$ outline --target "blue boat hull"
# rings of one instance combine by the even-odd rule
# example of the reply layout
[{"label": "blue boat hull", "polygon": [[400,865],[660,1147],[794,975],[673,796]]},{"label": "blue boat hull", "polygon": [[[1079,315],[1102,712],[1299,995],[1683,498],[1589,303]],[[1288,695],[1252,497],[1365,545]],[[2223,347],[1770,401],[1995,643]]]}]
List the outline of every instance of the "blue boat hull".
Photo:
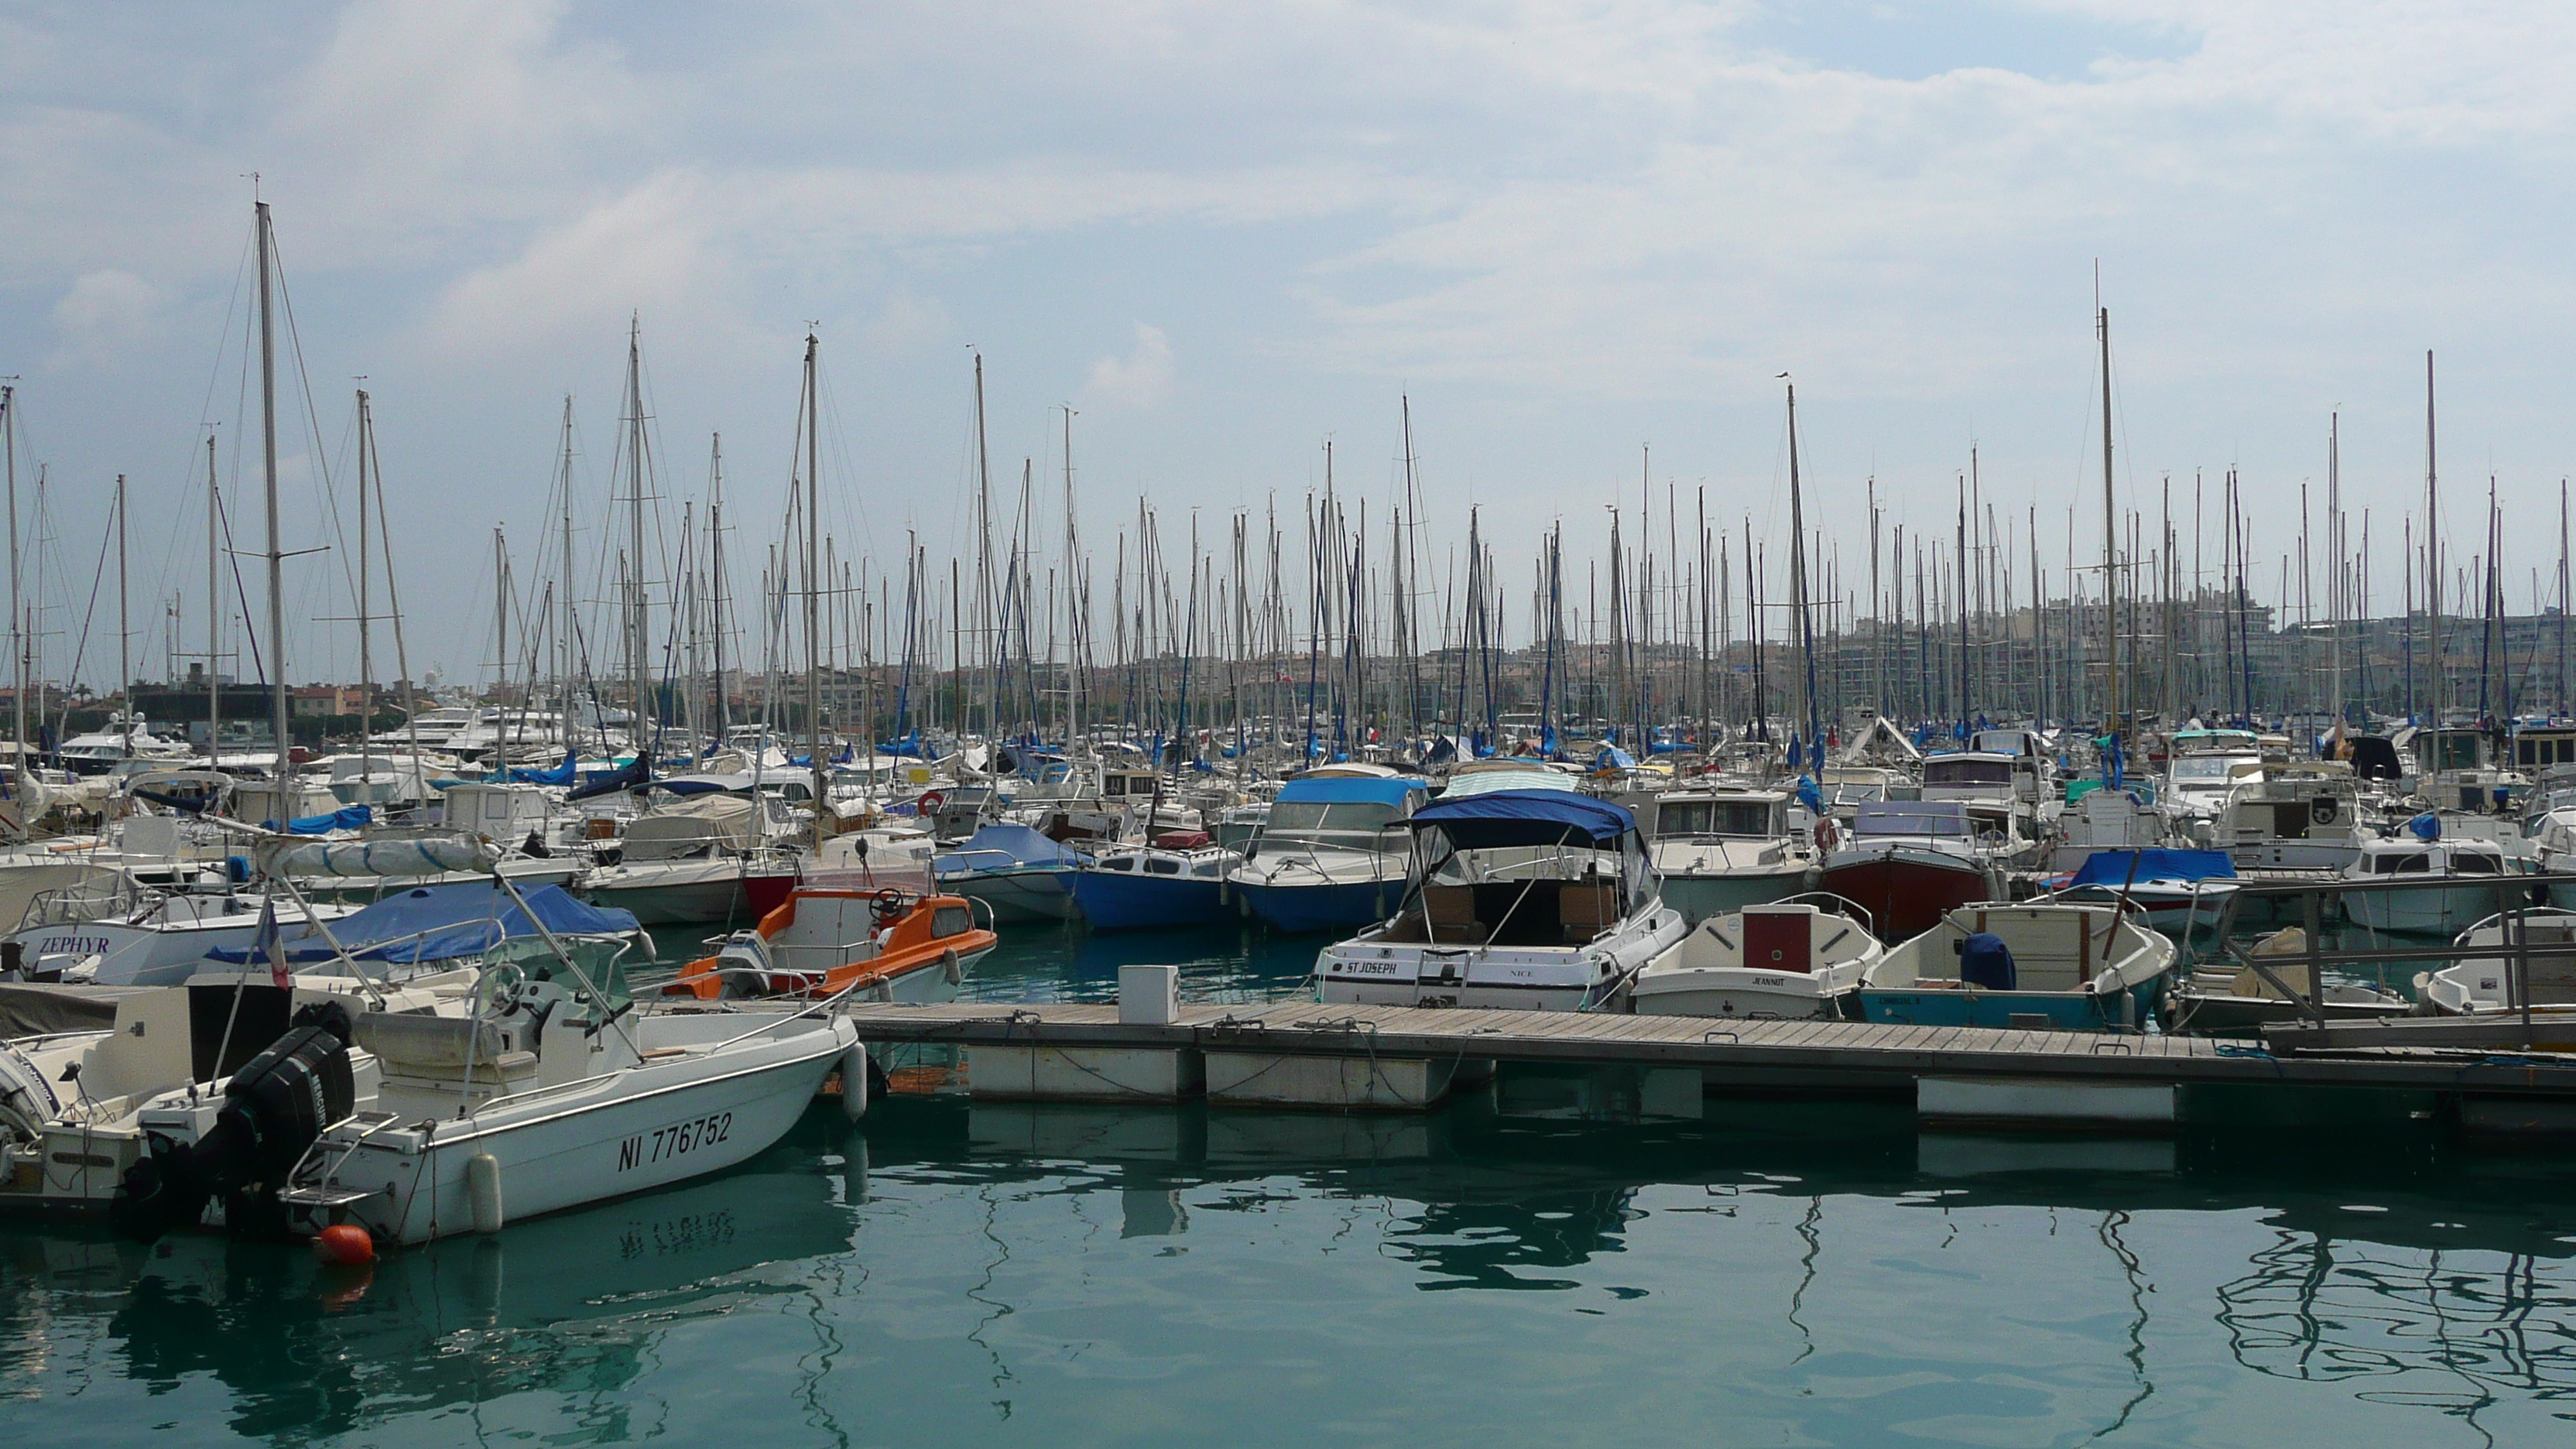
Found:
[{"label": "blue boat hull", "polygon": [[1075,874],[1072,893],[1091,929],[1098,931],[1183,928],[1222,924],[1236,918],[1222,881],[1087,870]]},{"label": "blue boat hull", "polygon": [[1241,883],[1235,885],[1246,911],[1274,929],[1291,933],[1350,931],[1387,919],[1401,905],[1407,885],[1402,878],[1344,884],[1287,886]]}]

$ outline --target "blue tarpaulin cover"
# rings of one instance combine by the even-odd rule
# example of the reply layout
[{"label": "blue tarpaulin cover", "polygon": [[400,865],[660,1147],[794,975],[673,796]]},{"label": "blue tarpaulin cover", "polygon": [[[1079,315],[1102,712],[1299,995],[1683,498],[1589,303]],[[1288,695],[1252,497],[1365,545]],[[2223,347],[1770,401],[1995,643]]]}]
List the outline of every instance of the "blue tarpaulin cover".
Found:
[{"label": "blue tarpaulin cover", "polygon": [[[620,935],[638,930],[637,918],[627,910],[587,906],[554,884],[521,891],[529,908],[525,912],[493,883],[479,881],[414,888],[386,898],[327,925],[352,958],[402,964],[452,959],[479,954],[507,939],[537,935],[528,913],[555,935]],[[335,952],[317,935],[289,944],[287,953],[290,963],[334,960]],[[220,947],[208,951],[209,958],[236,963],[249,961],[251,947]]]},{"label": "blue tarpaulin cover", "polygon": [[2016,965],[2007,944],[1994,934],[1981,932],[1966,936],[1960,951],[1960,980],[1965,984],[1996,991],[2017,991]]},{"label": "blue tarpaulin cover", "polygon": [[1078,862],[1074,852],[1028,826],[1004,823],[984,826],[955,850],[933,857],[933,873],[943,877],[978,871],[1002,870],[1020,867],[1071,867]]},{"label": "blue tarpaulin cover", "polygon": [[1416,829],[1439,828],[1457,850],[1575,844],[1609,849],[1636,827],[1634,815],[1625,808],[1581,794],[1554,790],[1506,790],[1433,803],[1416,812],[1408,823]]},{"label": "blue tarpaulin cover", "polygon": [[1365,778],[1324,777],[1294,780],[1285,783],[1276,799],[1280,802],[1344,803],[1369,802],[1402,807],[1408,799],[1427,793],[1427,782],[1413,777]]},{"label": "blue tarpaulin cover", "polygon": [[559,786],[569,786],[575,783],[578,766],[577,753],[568,750],[566,757],[559,765],[544,769],[511,769],[495,772],[486,779],[493,783],[507,782]]},{"label": "blue tarpaulin cover", "polygon": [[263,822],[263,828],[301,835],[321,835],[337,830],[355,830],[372,822],[372,808],[366,805],[352,805],[328,814],[291,819],[282,827],[275,821]]},{"label": "blue tarpaulin cover", "polygon": [[2193,881],[2237,876],[2226,852],[2210,850],[2144,849],[2140,850],[2098,850],[2089,855],[2067,884],[2069,888],[2100,884],[2116,890],[2131,880],[2131,858],[2136,857],[2134,880],[2160,879]]}]

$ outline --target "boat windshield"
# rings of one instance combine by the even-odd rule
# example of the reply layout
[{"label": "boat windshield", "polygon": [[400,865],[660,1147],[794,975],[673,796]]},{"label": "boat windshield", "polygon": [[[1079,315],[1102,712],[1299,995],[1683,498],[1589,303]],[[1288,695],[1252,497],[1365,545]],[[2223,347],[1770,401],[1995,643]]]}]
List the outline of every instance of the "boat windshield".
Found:
[{"label": "boat windshield", "polygon": [[2173,767],[2173,777],[2178,782],[2221,782],[2230,778],[2232,770],[2242,761],[2230,756],[2191,756],[2177,760]]},{"label": "boat windshield", "polygon": [[2013,775],[2012,762],[1999,760],[1935,760],[1925,763],[1923,774],[1925,784],[1937,785],[2011,784]]},{"label": "boat windshield", "polygon": [[1669,801],[1659,804],[1656,811],[1656,833],[1659,838],[1702,836],[1767,837],[1774,834],[1772,802],[1757,800],[1702,800],[1698,801]]},{"label": "boat windshield", "polygon": [[1265,827],[1265,833],[1274,836],[1292,835],[1299,836],[1329,833],[1374,833],[1391,828],[1400,819],[1396,806],[1374,801],[1338,802],[1273,802]]},{"label": "boat windshield", "polygon": [[1861,811],[1856,821],[1857,834],[1864,836],[1926,836],[1968,838],[1973,832],[1972,822],[1962,815],[1927,811],[1910,811],[1889,807]]}]

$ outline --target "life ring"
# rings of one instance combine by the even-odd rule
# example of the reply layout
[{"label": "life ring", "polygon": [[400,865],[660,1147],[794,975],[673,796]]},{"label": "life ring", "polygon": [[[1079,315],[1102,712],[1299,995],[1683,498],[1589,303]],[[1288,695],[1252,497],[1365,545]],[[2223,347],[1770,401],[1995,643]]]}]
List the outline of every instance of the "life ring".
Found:
[{"label": "life ring", "polygon": [[1814,835],[1817,847],[1824,851],[1831,851],[1837,846],[1839,837],[1838,828],[1830,816],[1819,819],[1815,828]]},{"label": "life ring", "polygon": [[2311,801],[2310,816],[2315,823],[2330,824],[2335,821],[2339,812],[2339,805],[2337,800],[2329,796],[2320,796]]},{"label": "life ring", "polygon": [[925,814],[938,810],[945,802],[944,791],[931,790],[923,793],[915,802],[916,810]]}]

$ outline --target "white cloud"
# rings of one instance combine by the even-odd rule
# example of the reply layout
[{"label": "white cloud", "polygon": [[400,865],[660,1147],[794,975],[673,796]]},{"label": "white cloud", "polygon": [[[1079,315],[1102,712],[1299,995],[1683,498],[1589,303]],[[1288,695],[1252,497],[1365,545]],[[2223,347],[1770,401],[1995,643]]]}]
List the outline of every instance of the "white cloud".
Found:
[{"label": "white cloud", "polygon": [[1169,396],[1173,383],[1171,347],[1164,330],[1139,322],[1134,327],[1135,345],[1127,357],[1101,356],[1089,365],[1085,395],[1092,402],[1138,409],[1154,408]]},{"label": "white cloud", "polygon": [[123,270],[107,269],[83,273],[51,309],[60,347],[50,360],[52,367],[113,367],[125,358],[135,344],[154,334],[161,297],[159,290],[142,278]]}]

